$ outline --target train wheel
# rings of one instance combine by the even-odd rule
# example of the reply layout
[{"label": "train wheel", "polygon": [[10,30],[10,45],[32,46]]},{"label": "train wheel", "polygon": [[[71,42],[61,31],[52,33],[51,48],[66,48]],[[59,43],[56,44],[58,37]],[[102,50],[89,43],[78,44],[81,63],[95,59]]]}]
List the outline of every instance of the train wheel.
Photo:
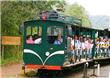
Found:
[{"label": "train wheel", "polygon": [[47,75],[47,71],[42,69],[38,69],[38,71],[37,76],[41,78],[46,76]]}]

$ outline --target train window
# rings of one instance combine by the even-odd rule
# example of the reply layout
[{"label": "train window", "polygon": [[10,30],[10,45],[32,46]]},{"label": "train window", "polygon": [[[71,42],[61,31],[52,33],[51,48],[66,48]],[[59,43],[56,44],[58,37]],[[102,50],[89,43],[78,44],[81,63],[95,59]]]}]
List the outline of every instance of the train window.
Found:
[{"label": "train window", "polygon": [[26,30],[28,32],[25,34],[30,35],[31,33],[31,27],[29,25]]},{"label": "train window", "polygon": [[63,38],[63,28],[62,27],[54,26],[50,26],[52,27],[48,27],[47,30],[47,39],[48,43],[58,45],[60,45],[63,41],[62,36]]},{"label": "train window", "polygon": [[29,44],[40,44],[41,42],[41,38],[42,30],[41,26],[35,26],[31,27],[33,26],[28,26],[26,30],[26,35],[27,39],[26,37],[26,43]]}]

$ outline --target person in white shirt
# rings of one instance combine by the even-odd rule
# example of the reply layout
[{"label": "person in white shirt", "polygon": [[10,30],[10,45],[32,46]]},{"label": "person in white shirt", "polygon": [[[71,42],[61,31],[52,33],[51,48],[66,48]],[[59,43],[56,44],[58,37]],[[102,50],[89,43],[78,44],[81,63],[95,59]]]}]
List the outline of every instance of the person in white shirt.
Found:
[{"label": "person in white shirt", "polygon": [[89,46],[90,44],[89,53],[89,59],[92,59],[92,51],[93,47],[94,43],[93,45],[93,40],[91,39],[89,39]]},{"label": "person in white shirt", "polygon": [[34,44],[40,44],[41,42],[41,37],[36,34],[34,36]]},{"label": "person in white shirt", "polygon": [[71,65],[72,64],[75,62],[74,53],[74,37],[70,38],[72,37],[67,37],[67,47],[68,55],[68,59]]},{"label": "person in white shirt", "polygon": [[34,42],[36,44],[40,44],[41,42],[41,38],[37,38]]},{"label": "person in white shirt", "polygon": [[80,51],[81,47],[81,43],[78,37],[79,36],[75,36],[75,51],[76,61],[79,60],[80,62],[81,58]]},{"label": "person in white shirt", "polygon": [[85,58],[85,47],[86,49],[84,41],[84,37],[80,40],[81,42],[81,46],[82,58]]},{"label": "person in white shirt", "polygon": [[86,53],[86,61],[89,57],[89,60],[92,56],[91,55],[91,39],[88,37],[85,41]]},{"label": "person in white shirt", "polygon": [[72,60],[72,64],[73,63],[75,62],[75,58],[74,47],[74,34],[71,39],[71,42],[70,47],[72,58],[71,56]]}]

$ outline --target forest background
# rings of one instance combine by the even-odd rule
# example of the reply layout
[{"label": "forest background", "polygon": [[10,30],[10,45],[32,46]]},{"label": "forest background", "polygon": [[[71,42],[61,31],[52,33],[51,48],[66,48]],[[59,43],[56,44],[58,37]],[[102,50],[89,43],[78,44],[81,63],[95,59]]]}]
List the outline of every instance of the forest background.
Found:
[{"label": "forest background", "polygon": [[[51,1],[53,0],[43,1],[45,0],[41,1],[18,1],[14,0],[16,1],[1,1],[1,6],[0,4],[1,12],[0,10],[1,17],[0,15],[1,19],[1,22],[0,20],[1,25],[0,30],[1,36],[20,36],[22,39],[21,41],[22,43],[20,47],[20,51],[18,52],[17,46],[12,46],[14,45],[7,46],[9,45],[4,46],[4,55],[3,60],[1,57],[0,61],[1,59],[1,63],[0,65],[3,65],[15,62],[23,61],[22,60],[23,46],[23,34],[20,34],[19,31],[19,27],[24,21],[36,19],[39,17],[38,14],[39,12],[43,11],[47,11],[57,9],[61,9],[61,13],[65,15],[71,16],[75,16],[74,17],[82,19],[82,26],[89,27],[91,27],[91,25],[86,11],[85,8],[80,5],[79,5],[76,3],[75,3],[71,5],[67,4],[64,0]],[[4,45],[1,45],[1,49],[2,47]],[[2,50],[1,51],[2,53]]]}]

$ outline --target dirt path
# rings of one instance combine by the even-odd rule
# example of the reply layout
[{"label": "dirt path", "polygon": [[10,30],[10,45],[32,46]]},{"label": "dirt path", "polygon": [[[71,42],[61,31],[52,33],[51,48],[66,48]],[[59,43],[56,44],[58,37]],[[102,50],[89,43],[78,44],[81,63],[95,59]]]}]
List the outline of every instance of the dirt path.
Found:
[{"label": "dirt path", "polygon": [[[1,74],[0,72],[0,78],[31,78],[33,77],[28,77],[21,75],[23,74],[22,69],[22,63],[17,63],[15,64],[9,65],[2,67],[2,70],[0,70]],[[98,77],[97,78],[110,78],[110,65],[102,67],[100,69],[100,76]],[[79,73],[72,74],[66,78],[82,78],[83,74],[83,70],[82,72],[77,72]],[[92,69],[88,69],[88,76],[90,76],[91,75],[93,70]],[[91,78],[95,78],[97,77],[89,77]],[[35,78],[37,78],[36,76]],[[56,78],[57,78],[57,77],[56,76]]]},{"label": "dirt path", "polygon": [[22,63],[16,63],[18,64],[6,65],[8,66],[3,66],[0,71],[1,73],[1,78],[18,78],[22,75],[21,74]]}]

